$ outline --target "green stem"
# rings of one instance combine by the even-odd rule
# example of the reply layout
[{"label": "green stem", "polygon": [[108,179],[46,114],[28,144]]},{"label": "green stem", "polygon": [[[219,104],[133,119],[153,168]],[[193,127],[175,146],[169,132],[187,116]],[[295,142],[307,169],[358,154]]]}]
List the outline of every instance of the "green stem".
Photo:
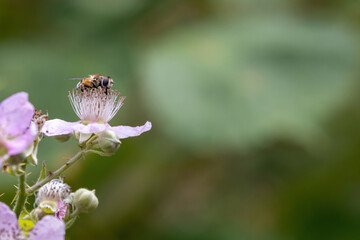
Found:
[{"label": "green stem", "polygon": [[25,191],[25,187],[26,173],[23,173],[23,174],[19,176],[18,194],[18,198],[17,198],[15,207],[14,211],[17,217],[19,218],[20,214],[24,207],[24,205],[26,201],[27,196]]},{"label": "green stem", "polygon": [[57,170],[54,172],[53,172],[42,180],[38,182],[29,188],[26,189],[26,195],[28,196],[32,194],[44,185],[53,179],[56,178],[71,166],[76,162],[81,159],[86,152],[87,151],[80,150],[75,156],[70,159],[62,166]]}]

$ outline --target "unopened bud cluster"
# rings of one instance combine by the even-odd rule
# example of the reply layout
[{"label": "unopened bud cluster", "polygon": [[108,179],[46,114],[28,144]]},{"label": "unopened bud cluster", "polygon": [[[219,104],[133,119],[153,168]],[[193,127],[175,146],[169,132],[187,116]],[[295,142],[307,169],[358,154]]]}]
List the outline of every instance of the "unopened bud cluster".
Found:
[{"label": "unopened bud cluster", "polygon": [[110,130],[106,130],[108,131],[101,132],[97,141],[100,148],[102,150],[106,153],[112,153],[116,152],[119,148],[121,143],[119,139],[118,138],[116,133]]},{"label": "unopened bud cluster", "polygon": [[42,218],[47,215],[54,215],[59,219],[65,222],[69,222],[70,226],[76,219],[80,213],[86,213],[93,210],[98,206],[99,202],[95,194],[95,190],[90,191],[84,188],[79,189],[73,193],[71,193],[71,188],[61,179],[54,179],[40,188],[37,195],[36,200],[37,207],[30,213],[30,217],[31,217],[37,220],[43,219]]},{"label": "unopened bud cluster", "polygon": [[73,204],[79,212],[81,212],[86,213],[95,209],[96,209],[99,203],[98,199],[95,194],[95,190],[90,191],[90,190],[84,188],[80,188],[75,192],[71,194],[71,197],[70,197]]}]

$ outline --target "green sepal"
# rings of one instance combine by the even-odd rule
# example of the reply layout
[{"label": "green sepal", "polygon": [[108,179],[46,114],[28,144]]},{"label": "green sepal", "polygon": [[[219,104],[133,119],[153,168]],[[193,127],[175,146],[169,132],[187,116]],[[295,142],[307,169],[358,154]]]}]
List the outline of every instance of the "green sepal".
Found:
[{"label": "green sepal", "polygon": [[37,157],[38,147],[40,140],[39,136],[34,142],[33,142],[31,151],[28,156],[28,159],[30,159],[30,163],[33,165],[37,165],[38,161]]},{"label": "green sepal", "polygon": [[42,166],[42,168],[38,179],[37,182],[39,182],[45,178],[46,178],[48,170],[47,170],[46,166],[45,161],[43,161]]},{"label": "green sepal", "polygon": [[87,152],[89,152],[97,154],[101,156],[111,156],[115,154],[113,153],[107,153],[95,150],[94,150],[90,149],[92,150],[87,150]]},{"label": "green sepal", "polygon": [[77,215],[71,218],[67,221],[66,222],[65,228],[67,229],[71,227],[75,222],[77,220],[78,216]]}]

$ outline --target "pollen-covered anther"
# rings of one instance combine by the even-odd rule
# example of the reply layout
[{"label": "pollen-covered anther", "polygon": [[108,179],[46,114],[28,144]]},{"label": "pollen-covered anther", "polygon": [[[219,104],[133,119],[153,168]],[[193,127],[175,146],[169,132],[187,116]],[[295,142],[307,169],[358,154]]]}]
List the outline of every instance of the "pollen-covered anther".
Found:
[{"label": "pollen-covered anther", "polygon": [[43,114],[41,110],[35,110],[32,121],[33,122],[36,124],[38,131],[39,132],[40,132],[45,123],[48,119],[48,115],[47,111],[46,114]]},{"label": "pollen-covered anther", "polygon": [[120,93],[115,90],[109,90],[106,92],[103,88],[80,90],[75,88],[72,92],[69,92],[69,98],[74,111],[80,119],[84,122],[91,122],[106,123],[110,121],[115,115],[121,107],[125,98],[120,96]]},{"label": "pollen-covered anther", "polygon": [[40,188],[38,192],[36,201],[39,205],[42,201],[56,201],[56,203],[59,199],[63,200],[70,196],[71,190],[71,189],[67,184],[63,183],[63,179],[54,179]]}]

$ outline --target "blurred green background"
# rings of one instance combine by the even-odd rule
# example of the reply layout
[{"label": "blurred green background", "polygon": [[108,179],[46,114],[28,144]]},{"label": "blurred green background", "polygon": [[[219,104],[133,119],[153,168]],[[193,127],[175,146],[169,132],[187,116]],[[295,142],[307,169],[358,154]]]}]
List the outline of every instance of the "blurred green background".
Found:
[{"label": "blurred green background", "polygon": [[[127,97],[124,105],[110,124],[138,126],[148,120],[153,123],[153,129],[139,137],[124,139],[120,150],[112,157],[101,157],[90,155],[65,173],[65,181],[75,190],[81,187],[95,189],[100,202],[98,209],[81,217],[67,233],[67,239],[107,239],[140,240],[144,239],[189,240],[307,240],[312,239],[341,240],[360,239],[360,43],[359,38],[360,16],[360,1],[352,0],[94,0],[48,0],[26,1],[0,0],[0,100],[18,91],[27,91],[36,108],[49,111],[49,119],[59,118],[69,121],[77,121],[66,95],[77,83],[64,80],[96,73],[113,76],[115,88]],[[40,143],[39,160],[47,162],[49,169],[54,170],[78,151],[74,140],[62,144],[48,137]],[[16,179],[2,172],[0,179],[1,200],[9,204],[15,192]],[[29,183],[35,181],[40,166],[27,168],[33,173],[29,178]]]}]

